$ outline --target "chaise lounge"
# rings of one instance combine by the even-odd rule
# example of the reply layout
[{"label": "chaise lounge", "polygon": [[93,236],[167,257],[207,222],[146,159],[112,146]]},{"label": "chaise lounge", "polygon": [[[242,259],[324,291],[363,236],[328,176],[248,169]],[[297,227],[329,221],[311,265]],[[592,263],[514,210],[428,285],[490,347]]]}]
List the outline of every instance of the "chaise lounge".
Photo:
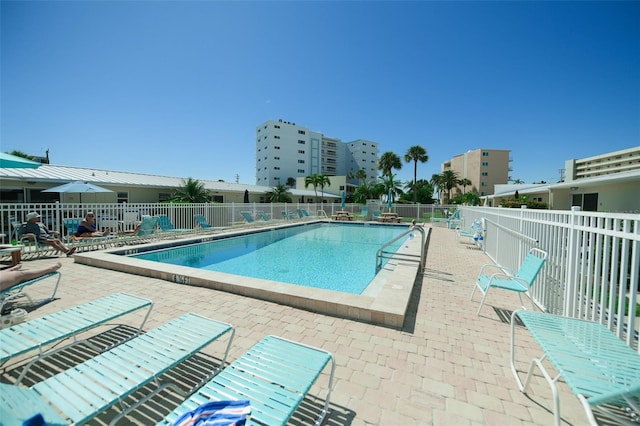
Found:
[{"label": "chaise lounge", "polygon": [[275,336],[267,336],[255,345],[191,396],[164,419],[159,425],[171,425],[182,416],[209,401],[234,400],[250,400],[251,416],[246,425],[284,425],[292,416],[327,365],[331,363],[325,402],[315,425],[320,425],[328,411],[335,367],[335,360],[329,352]]},{"label": "chaise lounge", "polygon": [[[113,421],[123,416],[157,393],[168,387],[178,389],[174,383],[160,383],[159,377],[225,334],[231,333],[221,365],[224,365],[235,332],[231,325],[190,313],[183,315],[129,341],[80,364],[27,388],[22,386],[0,383],[0,419],[6,424],[18,424],[41,415],[46,425],[82,424],[90,421],[103,411],[118,403],[122,406],[122,412]],[[156,382],[156,389],[130,406],[126,406],[122,400],[152,382]]]}]

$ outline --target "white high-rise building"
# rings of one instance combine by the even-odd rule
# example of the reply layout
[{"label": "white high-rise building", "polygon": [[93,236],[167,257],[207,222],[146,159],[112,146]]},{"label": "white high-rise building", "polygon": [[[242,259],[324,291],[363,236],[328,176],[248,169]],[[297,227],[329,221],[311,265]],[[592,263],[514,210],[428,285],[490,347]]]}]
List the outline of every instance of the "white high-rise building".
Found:
[{"label": "white high-rise building", "polygon": [[280,120],[269,120],[256,127],[256,184],[264,186],[274,186],[280,183],[287,184],[290,178],[294,180],[314,174],[323,174],[329,176],[345,176],[350,173],[355,173],[363,168],[367,174],[367,180],[375,180],[377,176],[378,148],[378,143],[360,139],[350,142],[343,143],[340,139],[325,136],[321,133],[309,129],[291,122]]}]

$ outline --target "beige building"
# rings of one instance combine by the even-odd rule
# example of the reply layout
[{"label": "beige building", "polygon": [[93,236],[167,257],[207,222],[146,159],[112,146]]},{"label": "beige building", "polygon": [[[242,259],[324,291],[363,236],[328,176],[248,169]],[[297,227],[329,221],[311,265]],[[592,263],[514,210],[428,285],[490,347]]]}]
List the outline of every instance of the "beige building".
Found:
[{"label": "beige building", "polygon": [[472,183],[464,188],[460,187],[454,189],[451,194],[452,198],[464,191],[467,192],[475,191],[481,196],[493,195],[494,191],[494,186],[507,183],[509,179],[509,173],[511,170],[509,163],[512,161],[510,157],[510,150],[485,149],[481,148],[475,150],[471,150],[465,153],[454,156],[451,160],[443,163],[441,167],[441,172],[448,170],[452,171],[457,175],[459,179],[467,179]]},{"label": "beige building", "polygon": [[568,210],[573,207],[578,207],[584,211],[640,213],[640,146],[622,150],[582,159],[574,159],[565,161],[565,167],[566,177],[564,181],[556,184],[500,185],[496,186],[494,194],[486,198],[487,205],[498,206],[502,200],[513,199],[516,189],[520,196],[526,196],[531,199],[547,203],[552,210]]}]

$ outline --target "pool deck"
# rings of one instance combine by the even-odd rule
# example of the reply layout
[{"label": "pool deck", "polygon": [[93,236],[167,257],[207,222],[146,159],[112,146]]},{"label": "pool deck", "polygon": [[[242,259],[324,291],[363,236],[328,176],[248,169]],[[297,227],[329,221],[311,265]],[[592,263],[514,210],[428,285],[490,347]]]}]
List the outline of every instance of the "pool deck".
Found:
[{"label": "pool deck", "polygon": [[[337,364],[329,414],[324,425],[548,425],[553,423],[551,391],[539,373],[533,379],[528,396],[518,390],[509,366],[510,325],[502,321],[493,307],[515,309],[518,305],[518,296],[497,291],[490,295],[480,316],[475,315],[480,299],[469,300],[476,276],[482,264],[490,262],[484,253],[470,245],[456,241],[452,230],[434,226],[431,233],[425,269],[412,295],[404,325],[398,329],[318,313],[203,287],[179,285],[168,281],[83,265],[65,257],[23,261],[23,268],[33,268],[61,261],[62,278],[56,300],[40,307],[28,315],[33,318],[121,291],[153,299],[154,307],[144,329],[150,329],[185,312],[193,312],[235,325],[236,333],[228,359],[232,361],[266,335],[273,334],[323,348],[334,354]],[[559,384],[563,424],[576,425],[586,424],[586,416],[578,401],[564,384]],[[525,330],[518,327],[519,369],[526,369],[532,356],[539,355],[539,348]],[[325,376],[310,391],[310,395],[324,397]],[[131,415],[119,424],[146,424]],[[138,318],[123,318],[134,326]],[[308,408],[314,411],[313,397]]]}]

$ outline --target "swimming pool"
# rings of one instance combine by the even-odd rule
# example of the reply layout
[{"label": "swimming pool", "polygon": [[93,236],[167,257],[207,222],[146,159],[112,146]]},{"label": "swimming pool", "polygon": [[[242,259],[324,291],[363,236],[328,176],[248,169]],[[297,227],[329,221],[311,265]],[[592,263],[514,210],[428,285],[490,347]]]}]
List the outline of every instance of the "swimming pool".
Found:
[{"label": "swimming pool", "polygon": [[[342,224],[320,223],[308,226],[278,229],[195,244],[182,247],[175,247],[132,255],[135,258],[268,280],[356,294],[361,294],[375,277],[376,254],[382,245],[406,231],[407,227],[375,226],[364,226],[360,224]],[[393,252],[402,245],[401,239],[388,248]]]},{"label": "swimming pool", "polygon": [[[326,220],[321,219],[307,222],[280,222],[263,228],[247,227],[206,232],[178,237],[171,235],[143,244],[76,253],[74,262],[89,266],[108,269],[176,283],[175,296],[178,302],[181,293],[188,292],[191,285],[231,293],[332,316],[351,319],[399,329],[403,326],[414,286],[421,275],[421,264],[415,259],[424,259],[429,237],[430,227],[421,228],[419,232],[414,232],[415,238],[406,239],[397,251],[398,255],[388,261],[364,290],[359,294],[291,284],[277,280],[262,279],[229,273],[141,259],[130,256],[173,248],[180,248],[196,251],[199,244],[253,234],[269,234],[281,229],[304,230],[312,228],[318,223],[330,223],[334,226],[359,226],[365,229],[373,230],[388,227],[403,231],[408,229],[406,225],[382,224],[368,222],[356,224],[336,224]],[[290,250],[294,261],[287,266],[295,268],[302,256],[294,250]],[[370,273],[375,273],[375,265],[368,262],[365,266]],[[211,309],[216,309],[216,294],[212,292]],[[338,256],[344,257],[344,249],[334,250]],[[135,285],[126,289],[132,292],[136,291]]]}]

